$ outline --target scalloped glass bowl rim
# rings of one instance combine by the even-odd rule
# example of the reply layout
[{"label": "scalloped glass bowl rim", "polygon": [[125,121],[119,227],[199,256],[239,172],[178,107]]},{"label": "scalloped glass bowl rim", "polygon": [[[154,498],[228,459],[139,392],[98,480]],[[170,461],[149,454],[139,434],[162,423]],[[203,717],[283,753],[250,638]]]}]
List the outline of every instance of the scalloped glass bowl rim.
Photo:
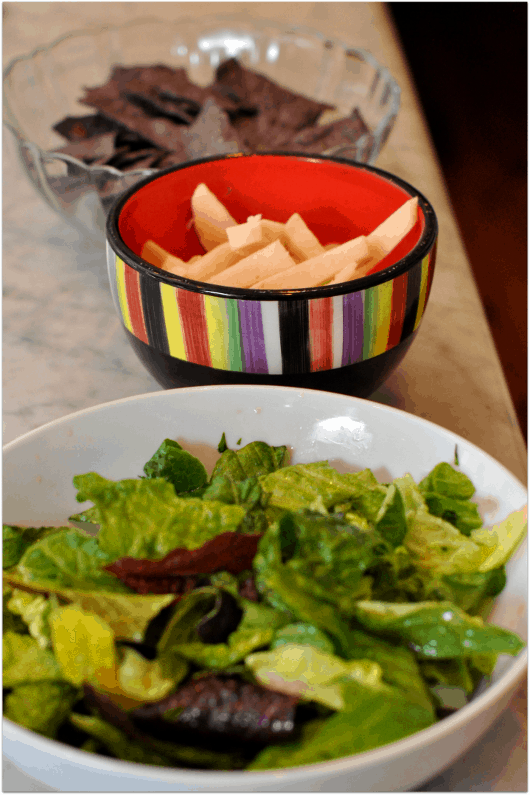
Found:
[{"label": "scalloped glass bowl rim", "polygon": [[[380,63],[371,52],[363,48],[353,46],[335,37],[327,36],[308,26],[283,24],[267,19],[242,19],[234,14],[218,15],[213,14],[200,20],[201,25],[218,24],[249,25],[259,32],[269,27],[275,28],[284,34],[295,33],[310,35],[326,42],[330,41],[342,48],[345,54],[352,53],[357,54],[381,74],[392,88],[392,105],[373,132],[374,137],[379,137],[391,119],[397,115],[400,105],[400,89],[389,70]],[[36,148],[45,160],[58,160],[78,166],[90,173],[106,173],[117,177],[143,175],[147,176],[162,173],[156,169],[139,169],[123,172],[113,166],[101,165],[96,166],[87,164],[73,156],[46,150],[26,138],[19,129],[17,118],[9,103],[5,90],[3,94],[3,122],[21,143]],[[27,54],[13,58],[2,72],[3,87],[11,73],[20,62],[30,61],[40,54],[50,51],[64,42],[77,37],[88,36],[96,36],[116,30],[126,29],[148,24],[169,24],[164,20],[151,16],[129,22],[105,26],[103,25],[79,29],[60,36],[48,45],[37,47]],[[170,24],[178,26],[194,23],[198,25],[200,21],[195,17],[188,17]],[[348,149],[346,145],[340,147],[341,150]]]}]

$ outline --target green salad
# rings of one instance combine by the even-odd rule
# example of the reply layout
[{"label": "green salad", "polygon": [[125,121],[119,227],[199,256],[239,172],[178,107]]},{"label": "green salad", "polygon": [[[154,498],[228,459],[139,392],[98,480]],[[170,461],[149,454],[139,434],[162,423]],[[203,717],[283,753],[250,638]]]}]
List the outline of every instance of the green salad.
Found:
[{"label": "green salad", "polygon": [[150,765],[225,770],[263,770],[321,762],[373,749],[427,728],[467,702],[481,680],[491,674],[499,654],[517,655],[524,643],[513,633],[484,621],[492,602],[505,586],[505,564],[526,532],[526,510],[517,511],[492,528],[483,528],[470,479],[451,463],[440,463],[417,484],[409,474],[381,484],[369,469],[341,474],[326,461],[289,465],[287,447],[273,447],[259,441],[231,450],[222,436],[220,455],[210,478],[201,462],[175,442],[166,438],[138,478],[112,481],[92,472],[73,477],[82,510],[64,527],[3,527],[3,665],[4,715],[24,727],[92,753]]}]

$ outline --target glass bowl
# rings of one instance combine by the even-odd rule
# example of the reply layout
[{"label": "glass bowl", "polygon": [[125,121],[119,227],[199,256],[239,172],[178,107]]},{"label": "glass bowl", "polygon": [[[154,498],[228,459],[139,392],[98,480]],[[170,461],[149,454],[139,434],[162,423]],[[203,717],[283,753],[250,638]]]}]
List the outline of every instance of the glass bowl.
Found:
[{"label": "glass bowl", "polygon": [[[192,81],[204,86],[212,81],[217,66],[226,58],[235,57],[245,66],[261,73],[291,90],[334,105],[341,116],[347,116],[357,107],[369,131],[353,144],[349,140],[324,152],[363,163],[374,164],[393,126],[400,105],[400,89],[388,71],[368,52],[306,28],[250,19],[242,21],[240,16],[228,16],[192,19],[173,24],[153,18],[69,34],[51,45],[14,60],[5,70],[3,80],[4,122],[13,135],[24,171],[46,202],[86,237],[100,243],[104,240],[106,212],[121,193],[141,179],[156,173],[158,169],[144,168],[123,172],[111,166],[91,166],[74,157],[51,151],[64,146],[65,142],[52,128],[66,116],[82,116],[91,111],[79,103],[84,87],[105,84],[114,65],[134,66],[164,63],[172,67],[185,67]],[[201,156],[217,153],[205,150]]]}]

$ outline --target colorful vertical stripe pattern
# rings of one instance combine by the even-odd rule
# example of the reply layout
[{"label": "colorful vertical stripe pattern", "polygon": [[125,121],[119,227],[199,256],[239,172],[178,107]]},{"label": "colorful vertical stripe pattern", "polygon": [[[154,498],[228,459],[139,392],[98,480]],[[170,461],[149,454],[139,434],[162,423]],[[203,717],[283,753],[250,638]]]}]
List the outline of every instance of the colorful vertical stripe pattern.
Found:
[{"label": "colorful vertical stripe pattern", "polygon": [[434,267],[435,249],[408,271],[389,282],[353,293],[309,300],[258,301],[208,296],[165,284],[128,266],[108,246],[107,251],[112,297],[125,327],[143,342],[173,357],[216,369],[255,374],[296,374],[322,371],[342,367],[375,357],[399,344],[417,329],[425,310],[431,286]]}]

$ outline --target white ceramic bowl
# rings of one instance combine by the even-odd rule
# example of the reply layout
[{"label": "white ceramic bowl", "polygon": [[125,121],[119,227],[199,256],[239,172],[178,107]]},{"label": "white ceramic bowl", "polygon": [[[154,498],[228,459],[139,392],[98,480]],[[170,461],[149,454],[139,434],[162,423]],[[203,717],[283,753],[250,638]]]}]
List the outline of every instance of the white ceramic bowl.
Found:
[{"label": "white ceramic bowl", "polygon": [[[464,439],[425,420],[376,403],[336,394],[282,387],[216,386],[158,392],[120,400],[70,415],[35,430],[4,446],[4,522],[26,524],[61,524],[78,509],[71,476],[92,470],[112,479],[139,476],[145,462],[165,437],[173,437],[213,464],[215,447],[224,431],[229,446],[261,439],[273,445],[287,444],[292,447],[294,463],[321,460],[340,461],[354,469],[370,467],[380,479],[387,480],[409,472],[418,480],[443,459],[452,463],[456,444],[461,469],[473,480],[486,525],[494,522],[526,504],[527,494],[521,483],[494,459]],[[59,791],[118,792],[198,791],[207,792],[293,791],[361,792],[402,791],[414,789],[452,763],[480,738],[504,709],[524,675],[527,657],[525,650],[515,658],[501,656],[490,683],[463,709],[433,726],[407,738],[372,751],[316,765],[266,772],[215,772],[160,768],[129,763],[91,754],[45,738],[4,719],[4,755],[24,772]],[[491,620],[526,637],[526,544],[518,549],[507,567],[508,581],[491,614]]]}]

